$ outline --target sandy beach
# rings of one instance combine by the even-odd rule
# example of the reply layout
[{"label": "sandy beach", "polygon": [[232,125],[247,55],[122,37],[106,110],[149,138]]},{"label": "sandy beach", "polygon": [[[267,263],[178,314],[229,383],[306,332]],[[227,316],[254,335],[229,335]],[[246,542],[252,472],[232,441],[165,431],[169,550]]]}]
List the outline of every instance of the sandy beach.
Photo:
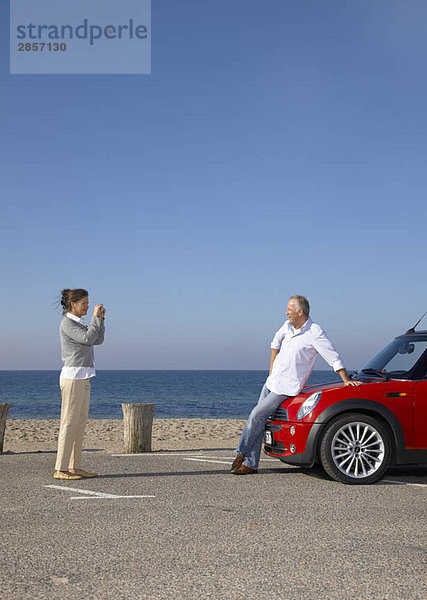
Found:
[{"label": "sandy beach", "polygon": [[[153,451],[168,450],[178,450],[212,448],[235,448],[246,420],[194,418],[195,419],[154,419],[153,426],[152,447]],[[52,451],[56,449],[59,426],[59,420],[55,419],[44,420],[32,419],[8,419],[4,439],[4,452]],[[84,443],[84,449],[100,449],[110,452],[123,452],[123,423],[121,419],[92,419],[88,421]]]}]

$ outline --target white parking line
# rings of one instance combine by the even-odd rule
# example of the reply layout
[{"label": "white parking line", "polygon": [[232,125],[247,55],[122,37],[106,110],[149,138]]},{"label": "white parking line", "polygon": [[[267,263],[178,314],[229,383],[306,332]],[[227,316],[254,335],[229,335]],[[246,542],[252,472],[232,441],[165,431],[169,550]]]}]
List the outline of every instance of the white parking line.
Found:
[{"label": "white parking line", "polygon": [[75,496],[69,498],[71,499],[112,499],[135,498],[153,498],[156,496],[150,495],[119,495],[111,494],[89,490],[85,490],[80,488],[74,488],[51,484],[53,485],[45,485],[44,487],[55,489],[64,490],[74,492],[85,495],[83,496]]},{"label": "white parking line", "polygon": [[[212,460],[205,458],[196,458],[190,457],[188,458],[184,458],[184,460],[191,460],[195,462],[211,462],[216,463],[220,465],[229,465],[233,462],[234,458],[230,458],[226,461],[224,460]],[[225,456],[222,458],[226,458]]]},{"label": "white parking line", "polygon": [[[236,455],[230,456],[232,457],[226,456],[221,456],[213,455],[213,456],[197,454],[198,455],[189,455],[193,457],[198,457],[206,459],[223,459],[228,460],[233,462],[236,457]],[[277,462],[277,459],[271,458],[260,458],[260,461],[268,461]]]},{"label": "white parking line", "polygon": [[233,460],[224,461],[218,460],[214,460],[198,458],[192,458],[188,457],[190,458],[184,458],[184,460],[188,461],[203,462],[210,463],[225,464],[230,465],[232,461]]},{"label": "white parking line", "polygon": [[414,483],[410,482],[406,482],[389,480],[383,480],[378,483],[388,484],[405,485],[410,486],[423,487],[427,487],[427,484]]},{"label": "white parking line", "polygon": [[190,453],[186,454],[178,453],[170,453],[172,452],[165,453],[147,452],[145,453],[129,453],[117,454],[113,454],[110,456],[117,457],[138,457],[142,456],[146,457],[151,456],[151,457],[160,456],[197,456],[200,454],[196,453]]},{"label": "white parking line", "polygon": [[[154,452],[150,453],[137,453],[117,454],[113,454],[110,456],[117,457],[138,457],[142,456],[146,457],[167,456],[165,457],[174,456],[178,456],[183,458],[192,457],[199,457],[217,459],[223,459],[228,460],[232,462],[236,455],[230,457],[222,456],[209,456],[203,455],[199,453],[190,453],[186,454],[178,453],[159,453]],[[273,462],[277,462],[277,459],[273,458],[261,458],[260,461],[266,462],[268,461]]]}]

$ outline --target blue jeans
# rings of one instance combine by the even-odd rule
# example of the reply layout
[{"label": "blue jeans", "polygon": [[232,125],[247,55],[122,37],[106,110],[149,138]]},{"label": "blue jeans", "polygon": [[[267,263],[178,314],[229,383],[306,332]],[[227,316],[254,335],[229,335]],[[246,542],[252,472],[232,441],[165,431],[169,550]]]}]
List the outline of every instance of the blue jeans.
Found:
[{"label": "blue jeans", "polygon": [[250,468],[257,469],[260,457],[265,425],[268,418],[284,400],[290,397],[286,395],[279,395],[272,392],[264,384],[257,404],[252,411],[243,430],[237,450],[237,453],[245,456],[244,464]]}]

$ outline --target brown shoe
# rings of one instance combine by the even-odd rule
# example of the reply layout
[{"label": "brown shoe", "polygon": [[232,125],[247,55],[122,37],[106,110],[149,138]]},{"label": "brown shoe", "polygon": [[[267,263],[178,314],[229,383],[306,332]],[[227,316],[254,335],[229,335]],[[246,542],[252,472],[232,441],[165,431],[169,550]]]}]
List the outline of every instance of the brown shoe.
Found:
[{"label": "brown shoe", "polygon": [[231,472],[238,468],[242,465],[245,458],[245,456],[241,454],[237,454],[237,455],[233,462],[231,466]]},{"label": "brown shoe", "polygon": [[254,474],[258,473],[257,469],[253,469],[243,464],[240,467],[235,469],[231,471],[232,474],[239,475]]}]

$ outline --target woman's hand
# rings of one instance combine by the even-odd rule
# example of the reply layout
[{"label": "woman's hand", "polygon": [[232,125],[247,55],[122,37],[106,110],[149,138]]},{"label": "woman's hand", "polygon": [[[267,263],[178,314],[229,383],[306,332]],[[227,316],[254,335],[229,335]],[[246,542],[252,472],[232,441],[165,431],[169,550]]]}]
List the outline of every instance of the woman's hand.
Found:
[{"label": "woman's hand", "polygon": [[103,304],[96,304],[94,308],[93,315],[95,317],[99,317],[104,318],[105,313],[105,309],[103,308]]}]

